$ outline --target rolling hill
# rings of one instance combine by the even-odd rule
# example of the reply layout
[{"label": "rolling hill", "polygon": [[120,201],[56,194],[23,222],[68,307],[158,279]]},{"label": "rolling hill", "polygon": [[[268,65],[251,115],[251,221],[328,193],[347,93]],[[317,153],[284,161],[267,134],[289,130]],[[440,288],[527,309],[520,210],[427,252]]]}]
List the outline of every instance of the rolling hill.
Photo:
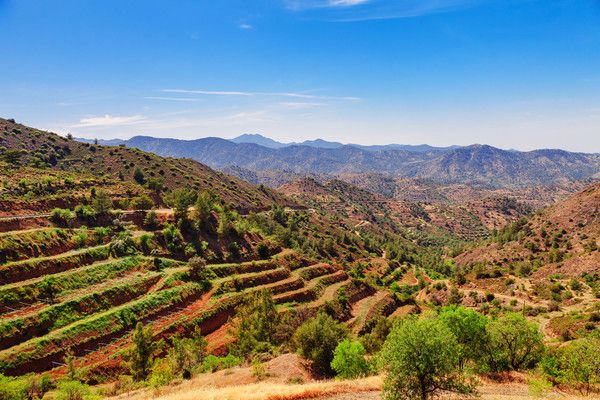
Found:
[{"label": "rolling hill", "polygon": [[224,199],[235,204],[240,210],[267,209],[275,203],[286,204],[286,200],[268,188],[259,188],[238,178],[215,171],[209,167],[191,159],[166,158],[152,153],[122,146],[106,146],[80,142],[52,133],[32,128],[4,119],[0,119],[0,148],[2,157],[13,157],[15,165],[26,165],[34,167],[46,167],[53,170],[116,178],[122,181],[133,181],[136,170],[142,172],[138,179],[143,183],[153,182],[153,187],[160,187],[166,190],[184,186],[198,190],[209,189]]}]

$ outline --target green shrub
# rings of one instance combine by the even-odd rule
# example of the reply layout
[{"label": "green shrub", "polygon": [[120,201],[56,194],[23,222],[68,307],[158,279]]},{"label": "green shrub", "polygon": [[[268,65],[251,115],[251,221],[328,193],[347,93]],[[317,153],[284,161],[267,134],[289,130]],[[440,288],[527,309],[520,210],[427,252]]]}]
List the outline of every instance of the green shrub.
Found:
[{"label": "green shrub", "polygon": [[157,350],[157,343],[153,341],[152,332],[151,328],[147,327],[143,327],[142,323],[138,321],[133,336],[133,341],[134,345],[127,356],[129,360],[130,367],[134,380],[139,381],[145,380],[150,372],[155,351]]},{"label": "green shrub", "polygon": [[77,205],[74,210],[75,213],[78,218],[84,220],[89,221],[87,222],[94,220],[96,216],[96,212],[91,206],[87,205]]},{"label": "green shrub", "polygon": [[198,283],[206,290],[210,288],[211,284],[211,279],[215,278],[215,275],[210,268],[207,267],[206,259],[196,256],[189,259],[188,262],[190,278],[194,281]]},{"label": "green shrub", "polygon": [[314,369],[319,373],[326,375],[332,375],[333,371],[331,367],[335,349],[340,341],[348,337],[348,328],[325,313],[320,313],[318,316],[306,322],[298,328],[292,339],[293,345],[301,356],[306,359],[311,361]]},{"label": "green shrub", "polygon": [[76,381],[64,381],[59,383],[55,396],[55,400],[93,400],[100,399],[100,396],[96,395],[89,386],[80,382]]},{"label": "green shrub", "polygon": [[75,214],[68,209],[54,208],[50,215],[50,220],[55,223],[59,226],[63,227],[67,227],[71,225],[71,224],[75,218]]},{"label": "green shrub", "polygon": [[574,386],[583,394],[587,395],[595,384],[600,383],[600,339],[590,337],[584,339],[576,340],[560,350],[559,361],[559,365],[561,381]]},{"label": "green shrub", "polygon": [[276,309],[271,293],[265,289],[248,295],[244,303],[237,308],[236,313],[236,320],[234,328],[234,335],[236,342],[234,347],[236,355],[247,356],[256,353],[268,352],[275,343],[275,335],[280,318],[280,316]]},{"label": "green shrub", "polygon": [[365,358],[365,350],[360,342],[352,341],[346,339],[339,343],[334,352],[334,356],[330,367],[336,372],[336,376],[343,379],[351,379],[366,376],[369,372],[369,366]]},{"label": "green shrub", "polygon": [[528,321],[522,314],[516,313],[510,313],[489,322],[486,329],[488,338],[486,347],[487,367],[493,371],[518,370],[535,366],[542,356],[545,350],[543,340],[543,336],[536,324]]},{"label": "green shrub", "polygon": [[103,244],[108,237],[110,236],[111,232],[111,228],[109,227],[96,227],[93,232],[93,234],[94,240],[96,244]]},{"label": "green shrub", "polygon": [[100,215],[104,215],[108,214],[113,207],[113,202],[108,193],[101,189],[92,200],[92,207],[96,213],[96,214]]},{"label": "green shrub", "polygon": [[449,306],[443,308],[439,315],[440,320],[448,327],[456,338],[458,343],[458,349],[459,365],[462,369],[467,360],[478,361],[484,351],[486,343],[486,330],[487,318],[473,310],[460,306]]},{"label": "green shrub", "polygon": [[159,222],[157,214],[155,211],[149,211],[146,215],[143,222],[144,227],[149,230],[156,230],[159,226]]},{"label": "green shrub", "polygon": [[213,355],[209,355],[203,359],[201,370],[204,372],[214,372],[218,370],[227,369],[239,365],[243,362],[243,359],[237,357],[230,353],[226,356],[222,357],[218,357]]},{"label": "green shrub", "polygon": [[135,210],[148,210],[154,207],[154,202],[149,196],[145,195],[141,195],[136,197],[135,197],[131,200],[130,205],[131,208]]},{"label": "green shrub", "polygon": [[419,319],[412,317],[402,321],[394,327],[387,339],[380,354],[380,362],[383,368],[387,373],[384,383],[383,398],[387,400],[414,399],[427,399],[439,395],[441,391],[451,391],[461,393],[471,393],[474,389],[473,383],[467,380],[461,371],[459,364],[459,348],[457,340],[450,329],[440,319],[431,317]]},{"label": "green shrub", "polygon": [[365,349],[369,354],[373,354],[379,351],[383,345],[392,327],[392,321],[384,316],[379,316],[373,319],[372,319],[366,324],[370,331],[362,336],[360,339]]},{"label": "green shrub", "polygon": [[10,377],[0,374],[0,399],[5,400],[28,400],[28,395],[27,390],[28,388],[27,381],[21,377]]},{"label": "green shrub", "polygon": [[114,237],[109,244],[109,250],[110,254],[114,257],[123,257],[128,255],[132,255],[137,253],[137,248],[131,232],[126,230],[126,231],[121,232]]}]

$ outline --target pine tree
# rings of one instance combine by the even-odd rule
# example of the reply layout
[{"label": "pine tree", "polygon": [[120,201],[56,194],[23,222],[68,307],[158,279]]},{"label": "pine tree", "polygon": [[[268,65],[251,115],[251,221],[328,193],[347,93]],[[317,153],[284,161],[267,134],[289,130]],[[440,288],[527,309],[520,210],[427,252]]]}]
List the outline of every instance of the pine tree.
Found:
[{"label": "pine tree", "polygon": [[133,375],[134,380],[138,381],[142,381],[146,379],[150,371],[153,359],[153,354],[156,349],[156,343],[153,342],[152,337],[152,332],[149,327],[144,328],[141,322],[138,322],[136,326],[133,338],[134,346],[129,356],[130,364],[130,369]]}]

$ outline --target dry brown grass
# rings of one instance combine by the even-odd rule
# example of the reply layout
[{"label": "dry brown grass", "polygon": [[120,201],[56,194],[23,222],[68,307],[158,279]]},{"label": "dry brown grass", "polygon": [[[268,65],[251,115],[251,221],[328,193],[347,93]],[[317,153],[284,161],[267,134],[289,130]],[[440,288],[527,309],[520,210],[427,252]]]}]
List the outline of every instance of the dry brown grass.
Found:
[{"label": "dry brown grass", "polygon": [[185,382],[178,386],[168,387],[159,391],[146,391],[120,396],[119,399],[138,400],[152,399],[171,400],[194,400],[198,399],[207,400],[300,400],[321,398],[346,393],[363,393],[379,391],[381,386],[381,378],[376,376],[352,381],[338,381],[334,380],[315,382],[303,384],[293,384],[266,382],[262,382],[244,385],[224,387],[220,388],[203,386],[205,384],[193,381]]}]

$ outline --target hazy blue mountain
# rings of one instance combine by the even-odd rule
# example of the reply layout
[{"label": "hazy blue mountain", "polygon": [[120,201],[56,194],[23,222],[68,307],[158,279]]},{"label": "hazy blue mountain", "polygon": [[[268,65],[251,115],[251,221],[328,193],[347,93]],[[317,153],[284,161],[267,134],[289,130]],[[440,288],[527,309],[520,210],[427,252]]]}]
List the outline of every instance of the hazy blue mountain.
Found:
[{"label": "hazy blue mountain", "polygon": [[[214,137],[191,140],[168,139],[145,136],[137,136],[121,143],[127,146],[156,153],[162,156],[191,158],[214,168],[236,172],[254,182],[275,182],[299,175],[325,175],[381,173],[400,178],[421,178],[443,183],[473,183],[497,186],[525,186],[535,184],[553,183],[590,178],[600,178],[600,154],[587,154],[548,149],[525,152],[500,149],[485,145],[447,148],[443,150],[429,146],[398,147],[384,146],[376,150],[353,145],[340,145],[325,147],[297,144],[274,148],[252,143],[236,143],[232,141]],[[323,145],[321,141],[315,143]]]},{"label": "hazy blue mountain", "polygon": [[259,134],[243,134],[230,140],[235,143],[248,143],[260,145],[266,147],[275,149],[287,146],[287,144],[276,141],[272,139]]}]

